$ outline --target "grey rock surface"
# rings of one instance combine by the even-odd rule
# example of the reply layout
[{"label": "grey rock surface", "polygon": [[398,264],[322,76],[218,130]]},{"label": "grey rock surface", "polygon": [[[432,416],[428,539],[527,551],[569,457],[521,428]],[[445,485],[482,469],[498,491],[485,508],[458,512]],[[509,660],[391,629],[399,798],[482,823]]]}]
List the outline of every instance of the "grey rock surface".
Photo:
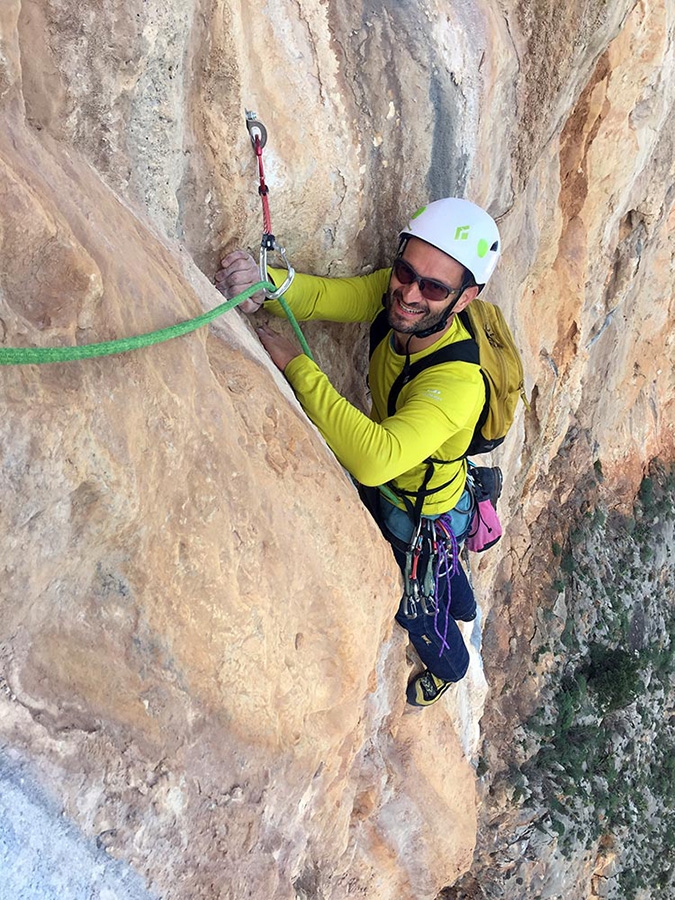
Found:
[{"label": "grey rock surface", "polygon": [[63,812],[56,798],[47,794],[31,772],[30,766],[8,757],[4,748],[0,757],[0,897],[4,900],[157,900],[157,895],[148,892],[136,872],[123,862],[112,859],[96,842],[86,838]]}]

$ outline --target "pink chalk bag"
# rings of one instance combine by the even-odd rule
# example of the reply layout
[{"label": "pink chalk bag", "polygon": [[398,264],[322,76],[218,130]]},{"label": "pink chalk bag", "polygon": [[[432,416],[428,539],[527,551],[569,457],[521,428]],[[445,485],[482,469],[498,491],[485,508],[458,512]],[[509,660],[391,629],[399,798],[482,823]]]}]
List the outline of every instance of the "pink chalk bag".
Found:
[{"label": "pink chalk bag", "polygon": [[502,527],[496,509],[496,503],[501,493],[503,481],[502,473],[500,467],[479,467],[469,463],[467,478],[467,487],[474,498],[474,511],[465,542],[467,549],[473,552],[481,552],[491,547],[499,541],[502,535]]}]

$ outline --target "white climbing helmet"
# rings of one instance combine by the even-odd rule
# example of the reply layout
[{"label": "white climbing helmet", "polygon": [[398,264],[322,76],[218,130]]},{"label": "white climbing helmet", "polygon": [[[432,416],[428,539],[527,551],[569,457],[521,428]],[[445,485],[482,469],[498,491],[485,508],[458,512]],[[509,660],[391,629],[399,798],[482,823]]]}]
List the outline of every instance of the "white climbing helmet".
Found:
[{"label": "white climbing helmet", "polygon": [[421,239],[452,257],[470,271],[479,286],[485,285],[494,271],[501,252],[501,240],[496,223],[486,211],[469,201],[456,198],[445,198],[428,204],[414,213],[407,227],[400,232],[401,239],[411,236]]}]

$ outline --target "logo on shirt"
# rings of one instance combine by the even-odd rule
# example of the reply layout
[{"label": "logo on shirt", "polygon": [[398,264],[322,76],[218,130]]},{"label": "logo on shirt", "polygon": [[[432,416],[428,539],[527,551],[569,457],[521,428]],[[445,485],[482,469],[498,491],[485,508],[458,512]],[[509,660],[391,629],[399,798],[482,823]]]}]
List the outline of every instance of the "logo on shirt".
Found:
[{"label": "logo on shirt", "polygon": [[428,397],[433,400],[442,400],[442,394],[441,390],[437,389],[431,389],[431,388],[424,391],[424,395]]}]

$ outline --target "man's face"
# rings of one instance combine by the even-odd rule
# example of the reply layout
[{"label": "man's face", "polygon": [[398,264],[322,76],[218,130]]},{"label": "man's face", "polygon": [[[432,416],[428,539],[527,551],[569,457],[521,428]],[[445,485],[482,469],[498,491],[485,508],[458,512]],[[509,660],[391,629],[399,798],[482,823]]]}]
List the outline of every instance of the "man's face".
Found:
[{"label": "man's face", "polygon": [[[402,283],[392,271],[386,302],[389,326],[395,331],[402,334],[414,334],[436,325],[442,318],[447,308],[457,300],[458,296],[456,289],[460,288],[466,273],[462,265],[438,249],[416,238],[410,238],[402,255],[403,260],[410,266],[419,277],[442,283],[453,291],[444,300],[429,300],[421,294],[419,285],[415,280],[408,284]],[[463,295],[455,307],[458,312],[465,304]]]}]

